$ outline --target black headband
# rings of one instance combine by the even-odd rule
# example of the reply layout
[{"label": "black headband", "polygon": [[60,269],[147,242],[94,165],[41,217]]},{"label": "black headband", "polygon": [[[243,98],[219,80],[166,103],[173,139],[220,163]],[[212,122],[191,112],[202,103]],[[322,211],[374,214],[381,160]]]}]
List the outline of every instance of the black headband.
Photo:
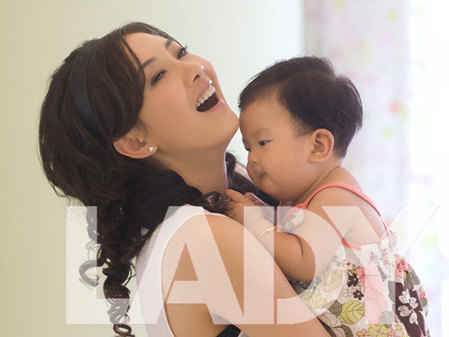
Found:
[{"label": "black headband", "polygon": [[88,91],[88,84],[87,73],[88,65],[94,50],[96,39],[85,43],[78,52],[72,65],[69,77],[72,95],[76,108],[91,134],[97,137],[100,137],[101,133],[95,118],[94,112],[89,100]]}]

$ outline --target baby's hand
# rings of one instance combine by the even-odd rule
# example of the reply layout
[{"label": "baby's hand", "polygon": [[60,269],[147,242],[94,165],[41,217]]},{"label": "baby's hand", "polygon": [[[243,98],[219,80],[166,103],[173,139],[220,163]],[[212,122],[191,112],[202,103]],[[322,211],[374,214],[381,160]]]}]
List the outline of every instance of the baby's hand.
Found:
[{"label": "baby's hand", "polygon": [[[243,195],[237,191],[229,189],[225,191],[226,196],[230,198],[230,200],[227,205],[226,215],[243,224],[244,224],[244,206],[266,206],[263,202],[253,194],[248,192]],[[250,222],[264,218],[261,210],[255,208],[250,213],[251,217]]]}]

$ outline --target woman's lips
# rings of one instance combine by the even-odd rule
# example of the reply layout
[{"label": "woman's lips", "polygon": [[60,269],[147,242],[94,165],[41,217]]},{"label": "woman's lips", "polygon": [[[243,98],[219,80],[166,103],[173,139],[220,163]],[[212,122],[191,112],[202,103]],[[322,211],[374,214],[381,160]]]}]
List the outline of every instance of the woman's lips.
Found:
[{"label": "woman's lips", "polygon": [[215,91],[214,93],[210,96],[202,103],[197,106],[197,111],[202,112],[208,111],[209,110],[219,103],[219,99]]}]

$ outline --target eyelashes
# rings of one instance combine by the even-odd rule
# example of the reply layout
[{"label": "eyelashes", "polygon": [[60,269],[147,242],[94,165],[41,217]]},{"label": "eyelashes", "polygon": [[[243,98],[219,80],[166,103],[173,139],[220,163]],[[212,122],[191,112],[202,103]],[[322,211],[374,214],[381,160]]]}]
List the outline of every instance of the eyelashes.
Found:
[{"label": "eyelashes", "polygon": [[[152,87],[153,86],[156,85],[157,82],[162,79],[167,72],[167,70],[160,70],[155,73],[151,79],[150,83]],[[180,45],[179,49],[176,54],[176,58],[179,59],[183,58],[184,56],[188,54],[187,47],[187,45],[183,46]]]},{"label": "eyelashes", "polygon": [[187,49],[188,47],[186,44],[185,46],[181,46],[177,54],[178,59],[180,59],[188,53]]},{"label": "eyelashes", "polygon": [[158,72],[151,78],[151,82],[150,82],[153,87],[165,74],[166,72],[167,71],[163,70]]},{"label": "eyelashes", "polygon": [[[260,140],[262,141],[258,141],[257,144],[262,147],[269,143],[270,142],[272,141],[270,140]],[[245,150],[248,152],[250,152],[250,148],[246,147],[245,146]]]}]

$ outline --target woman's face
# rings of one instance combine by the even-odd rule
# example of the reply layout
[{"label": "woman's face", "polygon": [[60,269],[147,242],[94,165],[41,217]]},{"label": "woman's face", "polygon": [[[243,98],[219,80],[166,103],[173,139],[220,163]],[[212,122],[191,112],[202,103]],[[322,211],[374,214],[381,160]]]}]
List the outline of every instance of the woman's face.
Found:
[{"label": "woman's face", "polygon": [[185,155],[191,152],[219,147],[225,149],[238,127],[238,119],[234,112],[230,109],[225,100],[212,65],[204,59],[189,53],[175,41],[158,36],[142,33],[132,33],[125,38],[127,42],[138,58],[143,67],[146,79],[144,93],[143,106],[138,116],[147,128],[148,143],[157,145],[159,154],[172,155],[179,153]]}]

